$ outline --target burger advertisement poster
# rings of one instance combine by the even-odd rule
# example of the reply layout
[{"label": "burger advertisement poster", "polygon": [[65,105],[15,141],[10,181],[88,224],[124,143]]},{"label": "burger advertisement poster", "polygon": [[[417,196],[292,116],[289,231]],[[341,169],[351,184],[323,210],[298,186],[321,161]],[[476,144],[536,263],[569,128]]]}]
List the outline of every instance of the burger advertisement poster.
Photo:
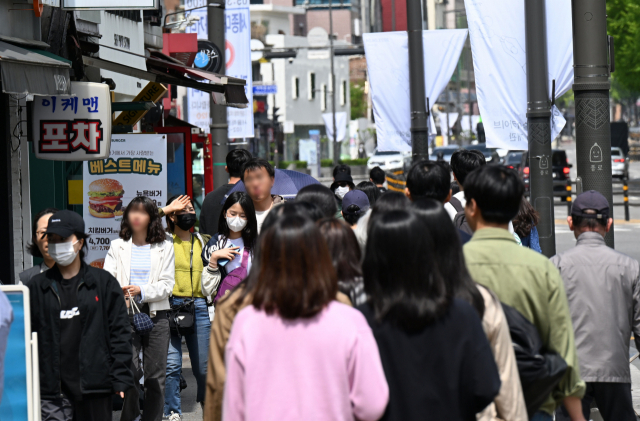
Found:
[{"label": "burger advertisement poster", "polygon": [[98,159],[85,162],[83,170],[83,216],[87,231],[90,235],[88,242],[87,263],[101,268],[112,240],[118,239],[123,213],[128,203],[137,196],[147,196],[160,207],[165,206],[167,199],[167,144],[166,135],[158,134],[113,134],[110,155],[107,159]]}]

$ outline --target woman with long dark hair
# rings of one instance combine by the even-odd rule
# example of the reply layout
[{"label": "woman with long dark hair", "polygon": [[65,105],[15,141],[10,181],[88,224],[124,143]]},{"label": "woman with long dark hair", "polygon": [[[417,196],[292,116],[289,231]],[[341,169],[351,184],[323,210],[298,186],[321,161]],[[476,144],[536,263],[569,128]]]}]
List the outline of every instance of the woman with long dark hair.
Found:
[{"label": "woman with long dark hair", "polygon": [[488,339],[500,374],[501,384],[500,391],[493,404],[489,405],[477,420],[481,421],[510,420],[526,420],[527,413],[508,325],[501,305],[497,298],[487,289],[473,281],[467,269],[459,237],[449,215],[440,202],[431,199],[423,198],[415,201],[413,205],[428,228],[427,232],[433,243],[438,245],[434,251],[435,258],[448,287],[453,295],[466,301],[474,307],[482,319],[483,328]]},{"label": "woman with long dark hair", "polygon": [[[213,235],[203,250],[202,258],[206,266],[202,275],[202,283],[203,293],[208,296],[217,292],[216,299],[225,295],[247,276],[250,269],[258,235],[256,214],[253,202],[245,192],[235,192],[228,197],[223,206],[218,223],[219,232]],[[230,279],[226,282],[227,275],[231,275]]]},{"label": "woman with long dark hair", "polygon": [[423,420],[426,414],[434,420],[471,421],[476,419],[476,414],[490,404],[499,391],[500,380],[494,359],[477,311],[467,302],[454,296],[438,266],[436,248],[420,215],[413,209],[388,212],[378,216],[370,227],[363,268],[366,292],[370,302],[359,307],[372,329],[377,342],[391,392],[389,404],[382,420]]},{"label": "woman with long dark hair", "polygon": [[355,235],[353,231],[343,222],[334,218],[327,218],[318,222],[319,229],[327,244],[337,276],[339,291],[347,295],[354,306],[364,304],[366,300],[366,295],[364,291],[364,286],[361,267],[362,254]]},{"label": "woman with long dark hair", "polygon": [[527,247],[541,253],[541,249],[538,232],[536,226],[539,221],[539,214],[526,198],[523,197],[520,204],[520,208],[518,213],[512,222],[515,233],[519,236],[522,246]]},{"label": "woman with long dark hair", "polygon": [[375,341],[362,315],[352,308],[336,302],[337,283],[329,252],[316,225],[306,217],[295,215],[278,221],[261,236],[259,269],[250,305],[239,312],[234,321],[225,356],[227,369],[222,418],[227,421],[271,419],[285,421],[317,419],[374,421],[382,415],[388,399],[388,390]]},{"label": "woman with long dark hair", "polygon": [[[126,206],[121,223],[119,239],[113,241],[104,262],[104,269],[116,277],[122,288],[129,310],[129,319],[133,321],[134,305],[149,316],[154,324],[152,331],[142,337],[131,327],[133,358],[132,364],[136,385],[126,393],[121,417],[121,421],[133,421],[140,415],[138,382],[144,374],[144,387],[145,405],[142,421],[152,421],[161,420],[163,413],[165,388],[167,353],[169,342],[169,324],[167,312],[170,308],[169,297],[173,289],[175,280],[174,251],[171,241],[167,238],[155,202],[145,196],[135,198]],[[144,365],[140,360],[139,355],[142,350]],[[132,304],[129,300],[134,300],[137,304]]]},{"label": "woman with long dark hair", "polygon": [[165,396],[164,414],[171,421],[179,421],[181,417],[180,381],[182,370],[182,338],[185,339],[194,376],[197,382],[196,401],[202,405],[205,393],[206,372],[209,341],[210,319],[206,296],[202,294],[201,281],[204,266],[200,255],[211,236],[191,232],[197,220],[193,202],[190,198],[184,207],[180,202],[182,196],[174,196],[168,200],[167,205],[164,209],[165,213],[170,209],[166,216],[167,230],[171,235],[175,257],[175,283],[170,300],[172,309],[182,308],[195,316],[192,331],[187,334],[172,328],[166,370],[167,381]]}]

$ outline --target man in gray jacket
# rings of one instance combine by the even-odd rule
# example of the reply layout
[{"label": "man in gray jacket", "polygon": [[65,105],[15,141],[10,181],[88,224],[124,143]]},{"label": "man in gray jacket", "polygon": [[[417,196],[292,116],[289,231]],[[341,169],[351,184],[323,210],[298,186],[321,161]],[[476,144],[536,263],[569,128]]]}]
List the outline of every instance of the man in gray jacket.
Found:
[{"label": "man in gray jacket", "polygon": [[[577,240],[576,247],[556,256],[551,259],[562,275],[572,318],[581,376],[587,384],[587,390],[582,402],[585,418],[589,419],[591,401],[595,401],[605,421],[637,421],[632,404],[629,353],[630,339],[633,332],[637,348],[640,349],[640,294],[639,265],[637,261],[606,246],[604,236],[611,228],[610,208],[606,198],[598,192],[592,190],[583,193],[576,198],[567,221]],[[556,415],[558,421],[567,419],[562,407]]]}]

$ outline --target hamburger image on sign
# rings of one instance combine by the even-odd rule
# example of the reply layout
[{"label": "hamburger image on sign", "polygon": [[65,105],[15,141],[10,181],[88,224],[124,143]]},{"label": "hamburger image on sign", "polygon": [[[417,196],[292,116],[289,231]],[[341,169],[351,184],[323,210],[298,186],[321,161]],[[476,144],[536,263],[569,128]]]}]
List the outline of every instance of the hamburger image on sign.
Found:
[{"label": "hamburger image on sign", "polygon": [[92,216],[99,218],[112,218],[123,214],[122,198],[124,194],[123,185],[118,181],[113,179],[106,178],[93,181],[89,186],[89,211]]}]

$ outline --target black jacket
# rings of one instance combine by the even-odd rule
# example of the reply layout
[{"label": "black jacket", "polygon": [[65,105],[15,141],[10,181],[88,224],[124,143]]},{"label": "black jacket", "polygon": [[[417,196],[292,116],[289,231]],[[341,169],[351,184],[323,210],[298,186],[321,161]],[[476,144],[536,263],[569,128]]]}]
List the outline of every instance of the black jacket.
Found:
[{"label": "black jacket", "polygon": [[[83,262],[81,267],[82,279],[78,287],[78,304],[82,326],[79,361],[81,378],[80,382],[82,394],[109,393],[127,390],[134,385],[133,375],[130,369],[132,360],[131,341],[131,330],[122,291],[117,280],[106,271],[89,266]],[[66,344],[60,344],[60,302],[58,293],[59,283],[62,278],[56,265],[52,268],[34,277],[28,285],[30,293],[32,331],[38,334],[41,399],[53,399],[61,396],[60,359],[60,348]]]}]

